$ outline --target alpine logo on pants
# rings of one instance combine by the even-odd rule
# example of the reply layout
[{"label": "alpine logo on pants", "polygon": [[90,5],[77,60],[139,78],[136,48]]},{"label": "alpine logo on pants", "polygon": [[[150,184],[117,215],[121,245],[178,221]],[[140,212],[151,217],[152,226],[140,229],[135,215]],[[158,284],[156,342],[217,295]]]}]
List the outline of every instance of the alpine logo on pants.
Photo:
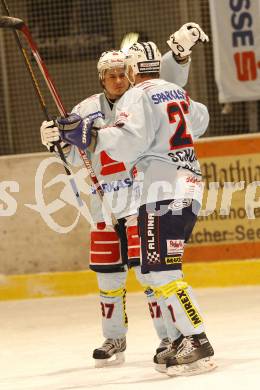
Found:
[{"label": "alpine logo on pants", "polygon": [[156,230],[155,220],[156,216],[152,213],[148,213],[147,216],[147,263],[150,264],[159,264],[160,262],[160,256],[156,250],[156,241],[155,239],[156,235],[155,228]]}]

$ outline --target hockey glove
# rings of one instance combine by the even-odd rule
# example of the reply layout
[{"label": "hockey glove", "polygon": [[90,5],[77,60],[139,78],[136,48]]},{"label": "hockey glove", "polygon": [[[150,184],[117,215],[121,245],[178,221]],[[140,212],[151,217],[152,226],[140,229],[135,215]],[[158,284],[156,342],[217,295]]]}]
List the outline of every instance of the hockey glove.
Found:
[{"label": "hockey glove", "polygon": [[56,119],[59,131],[60,136],[62,140],[68,143],[76,146],[83,150],[87,148],[90,143],[91,139],[91,133],[90,131],[94,121],[87,119],[83,120],[78,114],[73,113],[68,115],[66,118],[60,117]]},{"label": "hockey glove", "polygon": [[208,42],[209,40],[208,36],[204,32],[198,24],[192,22],[184,24],[177,32],[172,34],[167,42],[169,46],[173,52],[176,58],[180,58],[181,59],[190,55],[192,50],[192,47],[199,42]]},{"label": "hockey glove", "polygon": [[46,121],[42,122],[42,124],[40,128],[41,137],[41,141],[43,145],[47,147],[48,149],[49,150],[52,145],[53,147],[53,143],[59,141],[60,139],[59,131],[57,127],[56,128],[53,120],[50,121]]}]

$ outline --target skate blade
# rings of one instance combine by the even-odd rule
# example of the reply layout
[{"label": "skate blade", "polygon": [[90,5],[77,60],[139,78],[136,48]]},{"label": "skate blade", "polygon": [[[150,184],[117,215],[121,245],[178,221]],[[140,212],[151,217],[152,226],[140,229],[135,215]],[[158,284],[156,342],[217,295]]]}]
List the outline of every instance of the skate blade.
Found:
[{"label": "skate blade", "polygon": [[121,352],[117,353],[110,358],[108,359],[95,359],[95,368],[101,368],[106,367],[117,366],[122,365],[125,361],[124,352]]},{"label": "skate blade", "polygon": [[175,366],[171,366],[167,368],[167,375],[172,376],[183,376],[196,375],[207,372],[211,371],[217,367],[217,365],[215,361],[210,358],[204,358],[190,364],[184,364]]},{"label": "skate blade", "polygon": [[166,373],[167,371],[167,369],[166,364],[160,364],[154,363],[154,366],[155,370],[161,373]]}]

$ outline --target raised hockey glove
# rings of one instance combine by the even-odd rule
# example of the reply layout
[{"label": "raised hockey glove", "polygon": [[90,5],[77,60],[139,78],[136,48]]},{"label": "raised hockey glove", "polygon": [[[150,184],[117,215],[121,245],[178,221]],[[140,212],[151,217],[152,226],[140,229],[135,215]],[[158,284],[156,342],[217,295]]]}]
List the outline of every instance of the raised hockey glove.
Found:
[{"label": "raised hockey glove", "polygon": [[193,46],[199,42],[209,42],[209,38],[204,32],[198,24],[191,22],[185,24],[176,32],[172,34],[167,42],[173,53],[177,59],[181,59],[190,55],[192,50]]},{"label": "raised hockey glove", "polygon": [[54,151],[57,152],[57,146],[54,144],[60,143],[61,146],[65,154],[70,151],[70,146],[62,141],[60,135],[59,130],[52,119],[50,122],[45,120],[42,124],[40,128],[41,137],[41,141],[44,146],[46,146],[49,151],[52,152]]}]

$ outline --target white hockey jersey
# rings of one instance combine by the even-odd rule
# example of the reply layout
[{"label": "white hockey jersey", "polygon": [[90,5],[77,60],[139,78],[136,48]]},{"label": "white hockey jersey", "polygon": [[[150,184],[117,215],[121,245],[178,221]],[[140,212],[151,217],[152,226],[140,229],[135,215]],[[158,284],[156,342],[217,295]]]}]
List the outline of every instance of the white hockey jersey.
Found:
[{"label": "white hockey jersey", "polygon": [[122,160],[136,166],[138,171],[143,173],[143,187],[141,204],[149,203],[161,200],[177,198],[194,198],[201,202],[202,195],[201,172],[194,148],[193,141],[206,131],[209,120],[208,110],[203,104],[192,101],[184,90],[175,84],[159,79],[151,79],[136,86],[127,92],[120,100],[117,106],[117,112],[115,126],[101,129],[98,134],[97,153],[105,147],[107,152],[113,159]]},{"label": "white hockey jersey", "polygon": [[[111,159],[106,152],[106,145],[104,145],[98,154],[93,154],[90,156],[93,168],[104,191],[107,200],[110,205],[113,212],[118,219],[136,213],[137,207],[140,202],[140,187],[138,181],[134,181],[132,174],[129,173],[132,165],[121,161],[125,157],[121,154],[119,160]],[[84,118],[96,112],[100,111],[103,115],[104,119],[99,118],[95,122],[95,126],[100,128],[111,125],[115,122],[116,107],[118,103],[122,98],[114,104],[112,110],[104,94],[100,93],[92,96],[79,103],[72,111]],[[162,63],[162,72],[169,80],[181,85],[185,84],[187,81],[190,63],[183,65],[178,65],[172,56],[172,52],[168,52],[163,56]],[[91,200],[91,213],[92,217],[95,222],[100,222],[104,220],[102,205],[98,196],[93,186]],[[71,164],[77,166],[81,165],[82,161],[76,147],[72,146],[68,159]]]},{"label": "white hockey jersey", "polygon": [[[93,154],[89,156],[95,173],[103,190],[107,200],[114,214],[117,218],[121,218],[127,215],[133,215],[136,211],[136,201],[140,196],[140,192],[137,187],[133,188],[133,179],[129,173],[130,168],[129,164],[112,160],[103,149],[98,155]],[[98,118],[95,122],[95,126],[100,127],[111,125],[115,121],[116,105],[114,103],[112,111],[104,93],[100,93],[92,96],[79,103],[72,111],[84,118],[96,112],[102,112],[104,119]],[[94,186],[91,186],[91,196],[90,200],[91,214],[94,222],[100,222],[104,220],[102,205]],[[82,161],[79,155],[77,148],[73,146],[67,160],[73,165],[81,165]]]}]

